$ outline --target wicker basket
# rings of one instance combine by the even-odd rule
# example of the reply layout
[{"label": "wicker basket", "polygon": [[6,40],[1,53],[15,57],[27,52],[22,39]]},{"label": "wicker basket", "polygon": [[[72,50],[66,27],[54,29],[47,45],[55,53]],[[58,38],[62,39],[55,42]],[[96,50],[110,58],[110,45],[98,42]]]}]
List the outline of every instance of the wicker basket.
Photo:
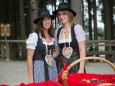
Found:
[{"label": "wicker basket", "polygon": [[[114,70],[115,70],[115,66],[109,61],[105,59],[98,57],[84,57],[86,58],[79,59],[75,61],[68,66],[66,70],[63,71],[62,76],[63,86],[115,86],[115,74],[92,74],[88,73],[84,74],[76,74],[78,73],[74,74],[68,74],[69,69],[75,65],[76,64],[82,61],[86,60],[90,60],[95,59],[96,60],[100,60],[110,65],[113,69]],[[96,81],[95,83],[93,82],[94,83],[86,81],[85,82],[80,80],[85,80],[83,79],[88,80],[95,79],[100,80],[100,82],[97,83]],[[101,82],[102,81],[103,79],[103,82]]]}]

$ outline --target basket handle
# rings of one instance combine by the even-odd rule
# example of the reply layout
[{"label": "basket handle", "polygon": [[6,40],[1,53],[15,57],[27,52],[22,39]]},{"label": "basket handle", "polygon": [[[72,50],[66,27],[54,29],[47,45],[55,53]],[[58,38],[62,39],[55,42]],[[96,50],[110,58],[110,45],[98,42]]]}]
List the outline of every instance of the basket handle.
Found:
[{"label": "basket handle", "polygon": [[104,62],[109,64],[113,69],[115,72],[115,68],[114,64],[107,60],[103,58],[97,57],[85,57],[80,59],[79,59],[73,62],[69,65],[65,71],[63,71],[62,77],[63,81],[63,85],[66,86],[67,86],[67,85],[66,81],[69,69],[75,65],[76,64],[82,61],[87,60],[94,60],[92,59],[99,60],[104,61]]},{"label": "basket handle", "polygon": [[103,61],[106,63],[108,63],[113,69],[115,72],[115,68],[114,64],[107,60],[103,58],[97,57],[84,57],[86,58],[82,58],[77,60],[72,63],[67,67],[67,71],[73,66],[78,63],[85,60],[94,60],[92,59]]}]

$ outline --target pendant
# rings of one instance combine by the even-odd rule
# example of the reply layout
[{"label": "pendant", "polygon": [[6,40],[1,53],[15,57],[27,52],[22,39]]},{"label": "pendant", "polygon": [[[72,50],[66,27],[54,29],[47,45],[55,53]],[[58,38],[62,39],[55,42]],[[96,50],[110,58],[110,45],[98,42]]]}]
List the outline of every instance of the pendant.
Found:
[{"label": "pendant", "polygon": [[46,55],[45,58],[46,63],[50,66],[52,66],[53,62],[53,58],[52,55]]},{"label": "pendant", "polygon": [[70,58],[73,52],[73,51],[72,47],[64,47],[62,50],[62,52],[63,56],[67,58],[68,60]]}]

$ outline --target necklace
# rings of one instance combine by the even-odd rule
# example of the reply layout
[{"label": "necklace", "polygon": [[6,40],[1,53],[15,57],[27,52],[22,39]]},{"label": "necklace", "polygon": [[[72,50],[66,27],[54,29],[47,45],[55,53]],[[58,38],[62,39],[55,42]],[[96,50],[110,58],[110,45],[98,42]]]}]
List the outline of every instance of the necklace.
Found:
[{"label": "necklace", "polygon": [[[72,46],[71,48],[70,46],[70,42],[71,36],[70,38],[71,34],[71,28],[69,31],[69,43],[68,41],[69,45],[67,48],[65,43],[64,46],[62,50],[62,52],[63,56],[67,58],[68,60],[70,58],[73,52]],[[66,44],[66,42],[65,39],[66,41],[65,35],[63,30],[64,43],[65,42]]]}]

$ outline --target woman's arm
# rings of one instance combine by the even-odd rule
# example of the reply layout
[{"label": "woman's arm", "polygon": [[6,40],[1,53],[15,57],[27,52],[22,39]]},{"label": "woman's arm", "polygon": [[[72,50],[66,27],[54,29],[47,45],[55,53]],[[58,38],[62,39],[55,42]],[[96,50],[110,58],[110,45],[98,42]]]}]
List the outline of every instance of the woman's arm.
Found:
[{"label": "woman's arm", "polygon": [[59,51],[58,39],[57,35],[58,29],[56,29],[55,31],[54,38],[55,43],[54,41],[55,46],[54,53],[53,51],[53,56],[54,58],[58,56],[60,52]]},{"label": "woman's arm", "polygon": [[28,73],[29,83],[33,83],[34,82],[33,75],[33,61],[34,49],[29,49],[28,47],[27,52],[27,65]]},{"label": "woman's arm", "polygon": [[59,54],[59,45],[55,45],[55,49],[53,53],[53,56],[54,58],[58,56]]},{"label": "woman's arm", "polygon": [[[80,24],[77,24],[77,26],[76,24],[74,28],[75,32],[76,38],[78,42],[79,51],[80,57],[81,58],[86,57],[86,43],[85,39],[86,41],[85,36],[85,32]],[[83,62],[80,62],[80,65],[78,73],[84,73],[85,61],[81,61]]]},{"label": "woman's arm", "polygon": [[28,73],[29,83],[32,83],[34,81],[33,74],[33,57],[35,49],[37,45],[38,40],[38,36],[37,33],[34,32],[30,34],[26,42],[27,54],[27,65]]},{"label": "woman's arm", "polygon": [[[80,59],[86,57],[86,46],[85,39],[84,41],[78,42],[79,50],[80,55]],[[84,73],[85,63],[85,61],[81,61],[80,64],[79,70],[78,73]]]}]

